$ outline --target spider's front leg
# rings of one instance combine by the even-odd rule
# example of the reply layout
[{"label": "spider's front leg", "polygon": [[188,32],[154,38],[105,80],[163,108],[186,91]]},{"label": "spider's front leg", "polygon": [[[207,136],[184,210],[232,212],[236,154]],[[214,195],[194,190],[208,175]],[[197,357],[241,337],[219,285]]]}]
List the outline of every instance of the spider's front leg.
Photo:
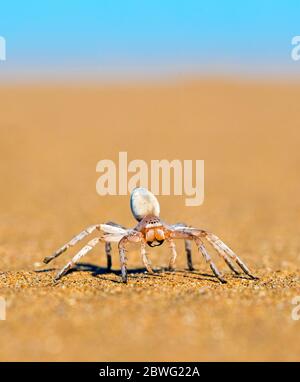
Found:
[{"label": "spider's front leg", "polygon": [[112,256],[111,254],[112,250],[111,243],[109,242],[105,242],[105,250],[107,261],[107,271],[111,271],[112,265]]},{"label": "spider's front leg", "polygon": [[221,273],[218,269],[217,267],[212,260],[212,259],[208,253],[201,239],[200,238],[184,229],[180,230],[172,231],[170,233],[170,239],[174,238],[174,239],[178,238],[179,239],[192,240],[197,244],[198,250],[202,255],[207,263],[209,264],[211,269],[216,277],[218,278],[221,283],[226,283]]},{"label": "spider's front leg", "polygon": [[228,266],[235,274],[239,274],[231,260],[235,261],[238,266],[242,269],[244,273],[252,279],[259,279],[251,273],[249,269],[243,261],[220,239],[215,235],[204,230],[193,228],[184,228],[182,229],[177,229],[173,231],[174,237],[186,238],[186,235],[191,235],[195,238],[192,239],[197,243],[198,249],[202,252],[204,257],[206,257],[206,250],[201,239],[202,238],[206,239],[214,248],[217,252],[223,259]]},{"label": "spider's front leg", "polygon": [[[169,239],[169,246],[171,250],[171,254],[169,262],[169,271],[174,271],[175,269],[175,264],[177,256],[176,246],[173,240],[171,239]],[[190,271],[194,271],[192,260],[191,240],[187,240],[186,238],[185,243],[185,249],[187,257],[187,264],[188,268]]]},{"label": "spider's front leg", "polygon": [[85,256],[88,252],[92,250],[98,242],[103,241],[106,243],[106,249],[108,269],[112,268],[111,267],[111,248],[110,241],[119,241],[121,237],[127,234],[128,230],[115,223],[109,222],[105,224],[98,224],[90,226],[75,236],[68,242],[56,251],[53,255],[49,256],[44,259],[44,263],[48,263],[59,256],[63,253],[69,248],[72,247],[87,236],[91,234],[96,230],[104,232],[104,236],[97,238],[95,238],[88,242],[88,244],[82,248],[62,270],[56,276],[55,280],[59,279],[68,272],[68,270],[72,268],[81,257]]},{"label": "spider's front leg", "polygon": [[[111,271],[112,265],[112,247],[110,242],[105,242],[105,250],[107,262],[107,271]],[[114,227],[119,228],[122,230],[126,230],[126,227],[123,226],[117,223],[110,221],[106,222],[105,225],[108,225]]]},{"label": "spider's front leg", "polygon": [[[187,239],[185,239],[185,248],[187,259],[187,264],[188,268],[190,271],[194,271],[194,269],[192,259],[192,255],[191,240]],[[174,243],[174,249],[172,244],[170,247],[171,247],[171,256],[169,264],[169,270],[174,270],[175,264],[175,260],[177,255],[176,251],[176,247]],[[186,224],[181,222],[182,223],[177,223],[171,226],[170,225],[171,230],[175,230],[188,228],[190,227]]]},{"label": "spider's front leg", "polygon": [[175,271],[175,264],[177,255],[176,246],[173,240],[169,238],[170,239],[167,239],[171,251],[171,255],[170,257],[168,270],[172,272],[173,271]]},{"label": "spider's front leg", "polygon": [[69,248],[75,246],[75,244],[83,239],[87,236],[92,234],[95,230],[101,230],[101,224],[97,224],[88,227],[84,230],[75,236],[68,242],[56,251],[53,255],[45,257],[43,261],[46,265],[47,264],[59,256],[63,253]]},{"label": "spider's front leg", "polygon": [[192,260],[192,256],[191,241],[189,240],[185,240],[185,249],[187,258],[187,262],[188,268],[190,271],[194,271],[195,270],[193,264]]},{"label": "spider's front leg", "polygon": [[72,268],[73,268],[78,261],[95,247],[101,240],[101,238],[97,237],[89,241],[87,245],[82,248],[72,259],[72,260],[67,263],[58,273],[55,278],[55,281],[57,281],[63,276]]},{"label": "spider's front leg", "polygon": [[146,243],[143,239],[141,242],[141,255],[143,263],[145,267],[148,272],[148,273],[153,274],[154,272],[151,266],[151,263],[147,255],[146,247]]},{"label": "spider's front leg", "polygon": [[143,240],[143,236],[141,232],[135,231],[131,231],[131,232],[124,236],[119,242],[118,246],[120,259],[121,267],[121,278],[123,283],[127,283],[128,279],[127,268],[126,245],[131,242],[136,243],[140,242]]},{"label": "spider's front leg", "polygon": [[246,274],[252,279],[258,279],[258,277],[254,276],[250,271],[246,265],[242,260],[242,259],[235,254],[224,242],[215,235],[211,233],[204,231],[199,231],[201,232],[200,234],[206,238],[206,239],[215,249],[223,258],[227,265],[237,274],[240,274],[235,269],[233,265],[230,260],[230,258],[234,260],[236,263],[243,271]]}]

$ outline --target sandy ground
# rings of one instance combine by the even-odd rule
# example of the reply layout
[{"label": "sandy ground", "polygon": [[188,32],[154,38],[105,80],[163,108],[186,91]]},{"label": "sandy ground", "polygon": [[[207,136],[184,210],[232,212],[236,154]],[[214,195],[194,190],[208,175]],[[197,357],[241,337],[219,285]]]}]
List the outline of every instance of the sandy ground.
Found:
[{"label": "sandy ground", "polygon": [[[0,322],[0,360],[83,360],[88,361],[148,360],[300,360],[300,321],[292,320],[292,299],[300,294],[299,179],[300,153],[299,149],[300,87],[283,85],[218,81],[190,81],[180,83],[131,86],[48,86],[0,88],[0,174],[1,178],[0,219],[0,295],[7,301],[7,319]],[[128,255],[130,272],[128,285],[119,284],[119,260],[114,246],[113,272],[106,274],[104,250],[101,245],[83,260],[81,265],[55,286],[52,281],[55,273],[81,246],[74,248],[47,266],[41,266],[42,259],[82,229],[93,223],[113,220],[130,227],[135,224],[130,212],[128,196],[100,197],[96,192],[96,163],[103,158],[117,160],[119,151],[127,151],[129,159],[205,159],[205,203],[198,207],[184,207],[184,197],[160,197],[162,216],[168,222],[183,221],[215,232],[241,256],[260,280],[254,281],[232,276],[212,251],[218,266],[224,270],[228,283],[220,286],[194,249],[196,272],[187,272],[183,246],[180,242],[176,273],[164,272],[170,254],[166,245],[152,250],[151,259],[158,274],[151,276],[145,273],[136,246]]]}]

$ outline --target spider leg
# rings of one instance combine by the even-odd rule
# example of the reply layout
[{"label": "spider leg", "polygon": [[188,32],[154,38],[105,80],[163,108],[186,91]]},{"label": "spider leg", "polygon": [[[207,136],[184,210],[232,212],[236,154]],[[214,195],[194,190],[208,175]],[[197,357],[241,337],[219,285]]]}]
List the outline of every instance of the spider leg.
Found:
[{"label": "spider leg", "polygon": [[146,249],[146,245],[145,242],[142,241],[141,244],[141,255],[143,263],[145,267],[148,272],[148,273],[153,274],[154,272],[151,266],[151,262],[147,255]]},{"label": "spider leg", "polygon": [[[214,248],[217,252],[219,256],[221,256],[229,268],[231,270],[237,275],[241,274],[240,273],[235,267],[227,253],[218,246],[215,244],[214,244],[210,238],[210,234],[205,231],[203,231],[203,235],[206,239]],[[225,245],[224,242],[223,244]]]},{"label": "spider leg", "polygon": [[55,278],[55,281],[59,280],[59,279],[67,273],[79,260],[81,258],[84,256],[96,246],[99,241],[102,239],[97,237],[88,242],[88,244],[81,249],[72,259],[72,260],[63,267],[58,273]]},{"label": "spider leg", "polygon": [[197,236],[194,234],[183,228],[182,230],[176,229],[178,230],[172,231],[170,233],[171,238],[178,238],[182,239],[193,240],[196,244],[198,248],[199,253],[201,253],[205,260],[209,265],[211,269],[214,274],[219,280],[222,283],[226,283],[226,282],[222,276],[221,272],[218,269],[212,260],[211,256],[208,253],[204,245],[202,240]]},{"label": "spider leg", "polygon": [[194,242],[195,241],[199,251],[203,256],[205,260],[210,266],[211,269],[215,275],[219,280],[222,283],[226,283],[226,282],[222,276],[222,275],[212,260],[205,247],[203,241],[198,238],[194,238]]},{"label": "spider leg", "polygon": [[119,242],[118,245],[120,259],[121,267],[121,278],[123,283],[127,283],[128,279],[127,268],[126,245],[130,242],[136,242],[134,243],[141,242],[141,241],[143,237],[142,233],[133,230],[124,236],[122,238]]},{"label": "spider leg", "polygon": [[228,246],[215,235],[214,234],[203,231],[203,235],[206,239],[216,250],[224,259],[225,261],[228,265],[234,272],[238,274],[238,273],[235,269],[230,261],[231,257],[238,265],[243,271],[246,274],[251,278],[253,279],[257,279],[257,277],[253,275],[252,275],[250,271],[246,265]]},{"label": "spider leg", "polygon": [[[110,242],[105,242],[105,250],[107,261],[107,270],[110,271],[112,267],[112,257],[111,253],[112,251],[112,247]],[[116,223],[110,221],[105,223],[106,225],[110,225],[114,227],[123,228],[121,229],[126,229],[125,227]]]},{"label": "spider leg", "polygon": [[185,248],[187,257],[187,261],[188,269],[191,271],[195,270],[194,269],[192,260],[191,241],[189,240],[185,240]]},{"label": "spider leg", "polygon": [[[192,252],[191,241],[186,239],[185,240],[185,248],[187,259],[187,265],[189,270],[191,271],[195,270],[194,269],[192,261]],[[184,223],[176,223],[176,224],[171,226],[172,229],[188,228],[188,225]]]},{"label": "spider leg", "polygon": [[109,242],[105,242],[105,250],[107,261],[107,270],[110,271],[112,267],[112,262],[111,249],[112,251],[111,243]]},{"label": "spider leg", "polygon": [[169,239],[169,245],[171,250],[171,254],[169,262],[169,271],[174,271],[175,269],[175,263],[177,255],[176,246],[173,240],[171,239]]},{"label": "spider leg", "polygon": [[239,274],[231,260],[231,259],[235,261],[239,267],[243,270],[243,272],[253,279],[258,279],[253,275],[252,275],[250,271],[244,262],[222,241],[215,235],[204,230],[189,227],[185,228],[177,227],[177,229],[175,225],[175,230],[173,231],[171,230],[175,235],[181,232],[184,237],[184,234],[190,234],[199,238],[204,237],[214,248],[217,252],[224,260],[228,266],[234,273]]},{"label": "spider leg", "polygon": [[68,248],[73,246],[84,238],[92,233],[97,229],[101,230],[100,226],[101,226],[99,223],[98,225],[94,225],[90,226],[78,234],[74,237],[67,243],[60,248],[52,255],[44,258],[43,262],[46,264],[48,263],[59,256],[67,250]]}]

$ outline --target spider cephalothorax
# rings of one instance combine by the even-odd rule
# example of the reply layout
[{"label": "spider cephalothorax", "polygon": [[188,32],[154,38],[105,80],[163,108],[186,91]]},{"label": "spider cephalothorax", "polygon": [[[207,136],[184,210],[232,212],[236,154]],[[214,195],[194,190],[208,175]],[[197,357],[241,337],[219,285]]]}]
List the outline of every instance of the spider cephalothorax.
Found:
[{"label": "spider cephalothorax", "polygon": [[234,262],[251,278],[255,278],[241,259],[223,242],[215,235],[204,230],[191,227],[183,223],[169,225],[161,221],[159,217],[160,211],[160,207],[156,198],[151,192],[144,188],[136,188],[131,192],[130,204],[133,215],[138,223],[134,228],[129,229],[112,222],[101,224],[92,225],[77,235],[66,244],[59,249],[51,256],[45,258],[43,262],[47,263],[57,257],[69,248],[96,230],[102,231],[102,236],[93,239],[76,254],[73,258],[56,276],[56,280],[62,277],[70,269],[99,242],[105,242],[105,247],[107,258],[108,269],[111,269],[111,242],[117,242],[119,251],[121,266],[122,281],[127,283],[127,268],[126,247],[129,242],[140,243],[142,260],[148,272],[153,273],[146,251],[146,243],[151,247],[162,245],[166,241],[168,242],[171,250],[171,255],[169,265],[169,269],[174,269],[177,254],[174,239],[184,239],[188,266],[189,270],[193,270],[191,251],[191,242],[195,242],[198,249],[210,267],[214,274],[222,283],[226,282],[216,266],[205,248],[203,240],[208,241],[235,274],[239,274],[233,262]]},{"label": "spider cephalothorax", "polygon": [[141,232],[144,236],[147,244],[151,247],[159,246],[162,245],[165,239],[165,234],[163,225],[159,218],[153,215],[146,215],[141,221],[135,229]]}]

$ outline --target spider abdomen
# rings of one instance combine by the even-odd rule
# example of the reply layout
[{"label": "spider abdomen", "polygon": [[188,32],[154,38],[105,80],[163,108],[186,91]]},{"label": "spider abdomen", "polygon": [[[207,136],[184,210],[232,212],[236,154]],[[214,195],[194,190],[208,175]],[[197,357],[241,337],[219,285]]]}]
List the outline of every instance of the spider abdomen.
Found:
[{"label": "spider abdomen", "polygon": [[160,208],[159,203],[156,197],[148,190],[144,188],[140,187],[141,188],[136,188],[132,191],[130,201],[131,210],[134,216],[137,221],[141,221],[145,217],[149,215],[153,215],[155,217],[159,217],[160,212]]}]

